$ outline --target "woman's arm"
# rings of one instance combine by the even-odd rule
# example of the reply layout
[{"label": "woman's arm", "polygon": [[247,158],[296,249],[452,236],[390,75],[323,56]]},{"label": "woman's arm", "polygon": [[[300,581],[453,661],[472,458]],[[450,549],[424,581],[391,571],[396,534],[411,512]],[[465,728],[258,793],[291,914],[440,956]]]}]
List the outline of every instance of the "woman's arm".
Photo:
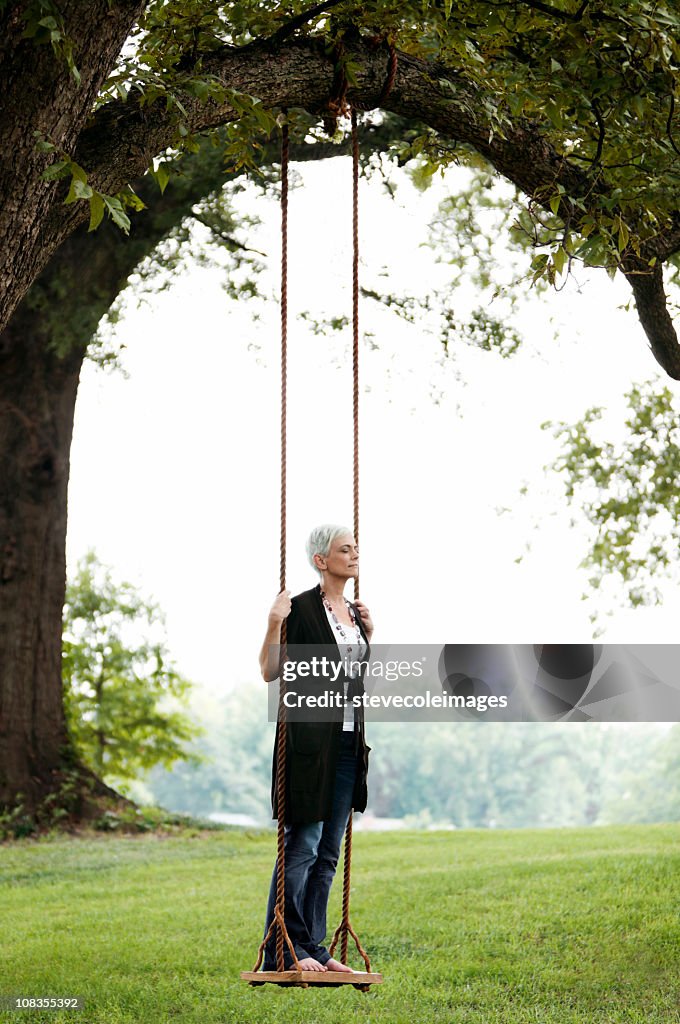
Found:
[{"label": "woman's arm", "polygon": [[267,682],[272,681],[278,677],[278,666],[274,669],[271,663],[270,650],[271,645],[278,645],[280,641],[280,635],[282,622],[290,613],[291,607],[290,590],[284,590],[278,594],[269,613],[266,635],[259,656],[259,661],[262,677]]}]

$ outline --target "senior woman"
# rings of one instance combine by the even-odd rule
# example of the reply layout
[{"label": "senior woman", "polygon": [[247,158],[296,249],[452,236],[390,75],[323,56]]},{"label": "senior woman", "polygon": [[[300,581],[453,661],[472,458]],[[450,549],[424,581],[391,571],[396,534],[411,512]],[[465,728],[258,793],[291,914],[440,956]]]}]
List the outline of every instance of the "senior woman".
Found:
[{"label": "senior woman", "polygon": [[[327,903],[338,861],[341,842],[352,809],[364,811],[367,800],[368,747],[364,735],[363,709],[352,706],[351,694],[362,692],[361,676],[355,668],[355,677],[344,682],[345,705],[333,721],[307,723],[287,722],[286,753],[285,894],[284,917],[288,934],[302,969],[316,971],[349,971],[353,970],[331,957],[325,945]],[[340,658],[348,655],[352,663],[366,658],[374,627],[367,607],[361,602],[350,603],[344,596],[345,584],[358,574],[358,548],[350,529],[328,523],[313,530],[307,541],[307,556],[321,578],[317,586],[292,598],[287,590],[278,594],[270,611],[266,636],[260,654],[260,668],[267,683],[278,677],[271,664],[270,646],[279,644],[282,621],[287,618],[287,644],[338,645]],[[277,869],[275,865],[271,881],[265,925],[265,936],[273,919],[276,900]],[[264,950],[263,972],[276,970],[275,928]],[[276,785],[276,741],[272,773],[272,797],[273,817],[278,817]],[[294,965],[288,948],[284,943],[284,970]]]}]

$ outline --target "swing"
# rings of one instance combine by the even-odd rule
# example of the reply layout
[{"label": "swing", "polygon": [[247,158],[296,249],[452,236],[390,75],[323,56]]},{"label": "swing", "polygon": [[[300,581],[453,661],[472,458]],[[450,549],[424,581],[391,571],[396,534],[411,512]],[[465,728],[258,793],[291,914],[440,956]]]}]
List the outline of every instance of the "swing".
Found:
[{"label": "swing", "polygon": [[[278,816],[277,841],[277,881],[276,902],[273,920],[259,948],[257,959],[252,971],[241,971],[240,977],[254,987],[272,983],[285,987],[338,986],[350,984],[359,991],[368,992],[373,984],[382,983],[382,974],[371,971],[369,959],[350,923],[349,914],[352,831],[352,810],[349,816],[344,839],[344,866],[342,919],[334,934],[329,950],[331,958],[340,937],[340,962],[347,964],[348,935],[352,936],[365,965],[365,972],[302,971],[287,932],[284,917],[285,856],[284,851],[286,732],[285,683],[281,675],[279,687],[277,765],[277,794]],[[282,176],[281,201],[282,249],[281,304],[281,541],[280,590],[285,590],[286,534],[286,410],[287,360],[287,259],[288,237],[288,175],[289,145],[288,124],[283,124],[282,130],[281,172]],[[358,312],[359,289],[358,278],[358,183],[359,157],[356,106],[351,107],[353,184],[353,502],[354,536],[357,543],[359,538],[358,475],[358,356],[359,345]],[[276,928],[276,971],[260,971],[265,945]],[[390,56],[388,76],[377,105],[382,103],[391,89],[395,78],[397,60],[395,47],[388,43]],[[328,104],[334,112],[346,113],[347,80],[342,72],[337,101]],[[284,938],[296,969],[284,970]],[[281,647],[285,656],[286,624],[284,619],[281,632]],[[354,600],[359,596],[358,577],[354,578]]]}]

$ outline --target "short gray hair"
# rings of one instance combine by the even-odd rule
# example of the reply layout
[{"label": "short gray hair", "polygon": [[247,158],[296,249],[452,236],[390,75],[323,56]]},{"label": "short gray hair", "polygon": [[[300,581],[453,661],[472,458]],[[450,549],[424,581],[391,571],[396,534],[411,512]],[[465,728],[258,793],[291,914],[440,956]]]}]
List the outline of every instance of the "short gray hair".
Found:
[{"label": "short gray hair", "polygon": [[313,529],[308,538],[306,545],[306,549],[309,562],[317,573],[321,576],[320,572],[314,561],[314,555],[319,554],[324,557],[328,556],[333,541],[338,537],[344,534],[348,534],[352,535],[352,530],[345,526],[334,524],[323,524]]}]

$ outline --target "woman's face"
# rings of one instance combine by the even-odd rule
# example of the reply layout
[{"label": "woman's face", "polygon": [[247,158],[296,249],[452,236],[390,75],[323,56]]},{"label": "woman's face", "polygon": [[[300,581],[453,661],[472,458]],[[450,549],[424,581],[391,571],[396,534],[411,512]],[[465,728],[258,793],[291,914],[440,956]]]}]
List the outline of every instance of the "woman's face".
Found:
[{"label": "woman's face", "polygon": [[358,547],[355,542],[353,535],[348,533],[336,537],[331,543],[330,550],[326,558],[320,557],[322,563],[321,568],[326,570],[330,574],[345,579],[354,578],[358,573]]}]

